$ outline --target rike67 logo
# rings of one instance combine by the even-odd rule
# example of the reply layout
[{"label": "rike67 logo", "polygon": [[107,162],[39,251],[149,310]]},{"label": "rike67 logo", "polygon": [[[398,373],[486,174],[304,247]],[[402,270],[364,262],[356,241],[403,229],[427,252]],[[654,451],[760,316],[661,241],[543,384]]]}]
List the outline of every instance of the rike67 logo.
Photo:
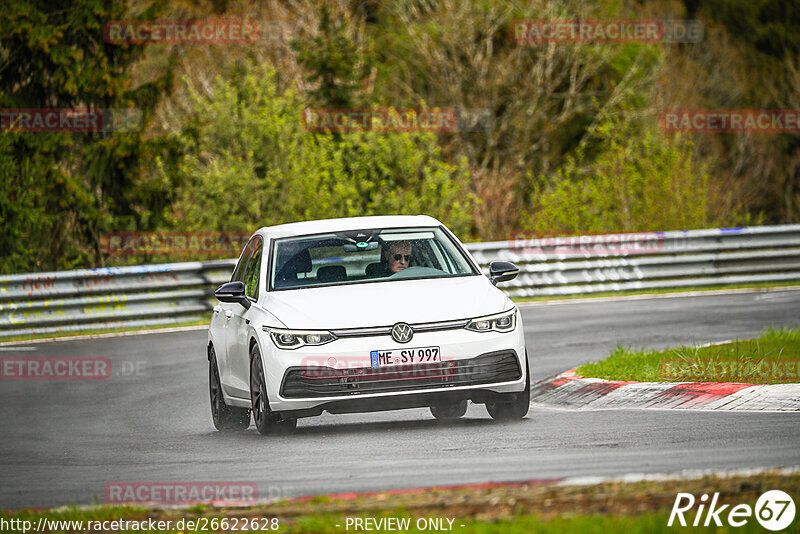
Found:
[{"label": "rike67 logo", "polygon": [[784,530],[793,523],[796,512],[795,504],[791,496],[780,490],[770,490],[761,495],[757,501],[754,508],[746,504],[739,504],[732,507],[728,504],[719,505],[719,493],[714,493],[710,501],[708,494],[703,494],[698,501],[692,493],[678,493],[672,508],[667,525],[672,527],[676,520],[681,527],[689,524],[685,515],[691,519],[691,514],[696,503],[698,507],[691,525],[695,527],[702,526],[706,527],[711,526],[722,527],[724,522],[733,527],[740,527],[746,525],[754,516],[760,525],[766,529],[773,531]]}]

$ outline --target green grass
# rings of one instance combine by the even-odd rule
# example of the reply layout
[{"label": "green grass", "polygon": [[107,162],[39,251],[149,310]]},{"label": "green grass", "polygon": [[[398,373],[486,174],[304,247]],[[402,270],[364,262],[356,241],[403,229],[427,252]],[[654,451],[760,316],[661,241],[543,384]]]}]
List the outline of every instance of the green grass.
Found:
[{"label": "green grass", "polygon": [[740,340],[729,343],[704,347],[678,347],[663,351],[641,350],[618,347],[605,359],[599,362],[582,365],[575,370],[580,376],[614,380],[622,380],[652,382],[657,381],[733,382],[768,384],[800,382],[800,329],[766,329],[756,339]]},{"label": "green grass", "polygon": [[208,325],[209,320],[202,320],[170,323],[161,325],[124,327],[103,329],[91,329],[72,332],[59,332],[36,334],[30,334],[4,337],[0,338],[0,344],[7,342],[22,341],[28,341],[57,338],[66,338],[79,336],[114,333],[121,333],[133,331],[152,330],[156,330],[180,327],[202,325]]},{"label": "green grass", "polygon": [[[665,511],[660,513],[649,513],[633,516],[611,514],[605,515],[596,514],[567,517],[543,518],[537,515],[521,514],[509,519],[468,521],[455,518],[452,524],[452,532],[468,534],[522,534],[539,533],[544,534],[587,533],[598,534],[621,533],[643,534],[674,533],[677,527],[667,527],[669,513]],[[347,531],[341,516],[320,516],[306,517],[282,532],[340,534],[346,532],[365,532],[362,530],[355,530],[352,524]],[[710,528],[678,528],[682,531],[693,532],[766,532],[759,524],[752,520],[740,530],[734,528],[715,530]],[[416,518],[412,516],[409,530],[397,530],[401,532],[430,532],[430,530],[421,530],[416,528]],[[381,514],[369,517],[409,517],[408,513],[394,513],[390,515]],[[435,514],[426,517],[437,517]],[[449,526],[445,520],[445,527]]]},{"label": "green grass", "polygon": [[[557,534],[572,532],[606,534],[610,532],[641,533],[641,534],[674,532],[675,527],[667,527],[669,513],[665,511],[658,513],[647,513],[635,516],[594,514],[568,517],[543,518],[537,515],[520,514],[510,518],[491,520],[471,520],[449,517],[453,519],[452,532],[467,534],[485,534],[492,533],[509,534],[548,533]],[[384,518],[408,519],[409,528],[399,532],[429,532],[417,528],[418,517],[403,510],[398,510],[389,513],[383,512],[375,514],[354,513],[346,516],[341,514],[312,514],[281,522],[279,517],[279,528],[274,531],[289,534],[338,534],[346,532],[365,532],[346,522],[347,518],[371,518],[377,520]],[[50,518],[59,520],[110,521],[121,519],[141,521],[147,519],[147,511],[142,509],[117,509],[108,506],[99,512],[71,510],[44,514]],[[107,530],[102,532],[173,533],[185,532],[174,528],[162,530]],[[34,531],[41,513],[22,513],[13,515],[17,518],[30,520]],[[761,532],[765,531],[753,521],[736,532]],[[446,515],[426,514],[425,518],[444,518],[444,526],[449,526]],[[48,531],[54,534],[71,533],[73,529],[55,529]],[[201,528],[196,532],[224,532],[220,530],[212,530],[210,526],[206,529]],[[242,533],[265,532],[257,530],[235,530]],[[22,529],[9,529],[2,532],[22,532]],[[172,517],[173,527],[180,518]],[[219,513],[216,517],[221,520],[225,516]],[[376,532],[388,532],[382,529]],[[697,529],[708,531],[713,529]]]},{"label": "green grass", "polygon": [[[322,502],[314,499],[298,500],[289,499],[249,508],[216,508],[209,506],[164,509],[123,506],[64,507],[51,510],[26,510],[0,513],[0,520],[17,519],[31,521],[33,530],[41,517],[55,520],[90,521],[137,520],[172,521],[173,528],[178,520],[255,519],[278,518],[279,529],[261,532],[304,533],[339,533],[364,531],[347,525],[347,518],[390,518],[407,519],[411,527],[407,532],[419,532],[415,525],[420,518],[436,518],[453,520],[451,532],[469,534],[494,533],[520,534],[534,532],[546,534],[567,532],[606,534],[613,532],[649,533],[688,532],[765,532],[752,516],[744,527],[700,528],[667,526],[669,513],[679,491],[697,495],[718,492],[720,504],[747,504],[752,506],[765,490],[779,489],[796,498],[800,493],[800,477],[798,473],[772,471],[757,474],[722,477],[712,476],[690,479],[631,482],[607,482],[595,485],[562,486],[555,484],[516,485],[472,488],[429,488],[423,491],[401,494],[382,493],[361,495],[351,499],[329,498]],[[63,534],[80,531],[73,529],[50,529],[51,534]],[[133,530],[129,532],[181,532],[174,528],[159,530]],[[795,520],[787,532],[800,532],[800,521]],[[696,506],[685,518],[691,523],[697,510]],[[184,532],[211,532],[211,529],[193,529]],[[124,532],[105,528],[104,533]],[[6,528],[2,532],[23,532]],[[235,532],[255,532],[240,528]]]},{"label": "green grass", "polygon": [[[778,283],[772,282],[726,285],[719,285],[679,288],[647,289],[623,291],[611,291],[592,293],[583,293],[571,295],[546,295],[526,297],[513,297],[514,302],[581,299],[620,296],[651,295],[659,295],[689,292],[699,292],[714,291],[724,289],[763,289],[789,287],[798,287],[798,281],[787,281]],[[503,287],[501,282],[499,288]]]}]

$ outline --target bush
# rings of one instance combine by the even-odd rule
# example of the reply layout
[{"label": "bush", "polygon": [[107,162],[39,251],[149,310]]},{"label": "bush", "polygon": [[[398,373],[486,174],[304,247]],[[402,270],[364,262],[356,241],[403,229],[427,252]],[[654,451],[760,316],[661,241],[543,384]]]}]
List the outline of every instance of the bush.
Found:
[{"label": "bush", "polygon": [[294,89],[280,89],[275,72],[270,67],[251,67],[233,81],[218,78],[207,93],[193,92],[195,116],[179,135],[185,151],[175,172],[162,167],[163,173],[177,172],[175,183],[181,184],[174,222],[188,229],[217,230],[249,230],[257,227],[301,220],[365,215],[426,213],[440,219],[458,233],[469,232],[474,197],[468,193],[469,178],[465,161],[455,165],[443,161],[434,133],[386,133],[360,132],[336,134],[308,132],[301,121],[304,104]]},{"label": "bush", "polygon": [[709,175],[704,167],[694,165],[692,161],[692,145],[678,137],[669,138],[657,130],[655,126],[642,126],[624,116],[606,119],[599,125],[596,132],[599,148],[595,159],[590,159],[582,147],[549,179],[542,178],[546,185],[539,190],[538,197],[540,207],[534,223],[535,230],[546,233],[556,232],[575,233],[629,232],[697,228],[703,228],[716,223],[709,215],[708,202]]}]

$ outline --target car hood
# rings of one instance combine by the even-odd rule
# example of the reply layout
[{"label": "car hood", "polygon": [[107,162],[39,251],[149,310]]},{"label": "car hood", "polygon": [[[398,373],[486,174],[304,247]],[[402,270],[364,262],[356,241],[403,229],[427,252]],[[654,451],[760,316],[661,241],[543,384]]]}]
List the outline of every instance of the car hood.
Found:
[{"label": "car hood", "polygon": [[297,329],[333,329],[381,326],[389,326],[398,322],[417,323],[471,318],[501,312],[511,307],[510,300],[484,276],[468,276],[464,277],[376,282],[313,288],[307,288],[270,292],[265,303],[266,308],[288,328]]}]

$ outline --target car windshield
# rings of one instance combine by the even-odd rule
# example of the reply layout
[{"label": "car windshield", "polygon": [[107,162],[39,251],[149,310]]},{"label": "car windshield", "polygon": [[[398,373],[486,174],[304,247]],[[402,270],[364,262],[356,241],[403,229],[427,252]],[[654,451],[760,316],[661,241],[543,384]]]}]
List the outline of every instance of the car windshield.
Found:
[{"label": "car windshield", "polygon": [[471,264],[460,247],[440,228],[424,228],[374,229],[339,232],[274,240],[270,278],[270,287],[275,290],[381,281],[472,275],[480,274]]}]

